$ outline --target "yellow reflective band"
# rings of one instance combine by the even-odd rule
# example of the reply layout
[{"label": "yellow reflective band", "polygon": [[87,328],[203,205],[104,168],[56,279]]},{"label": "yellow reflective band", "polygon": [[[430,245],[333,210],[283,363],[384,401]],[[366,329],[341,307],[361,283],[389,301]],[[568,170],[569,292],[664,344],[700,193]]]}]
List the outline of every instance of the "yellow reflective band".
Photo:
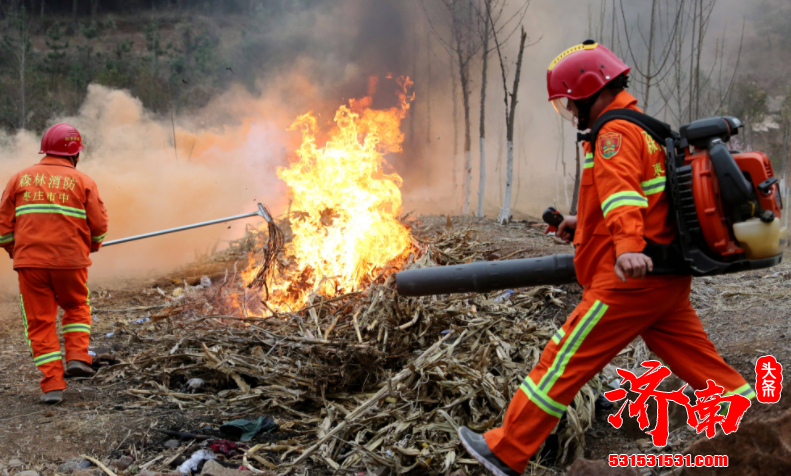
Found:
[{"label": "yellow reflective band", "polygon": [[25,338],[27,344],[31,352],[31,357],[33,354],[33,352],[30,339],[28,333],[28,325],[24,303],[22,294],[20,294],[20,305],[23,319]]},{"label": "yellow reflective band", "polygon": [[551,339],[554,343],[559,345],[560,342],[565,335],[565,330],[562,328],[560,328]]},{"label": "yellow reflective band", "polygon": [[18,216],[31,213],[52,213],[75,217],[78,218],[87,219],[85,210],[53,204],[32,204],[18,207],[17,206],[15,215]]},{"label": "yellow reflective band", "polygon": [[538,389],[545,393],[549,392],[557,379],[563,374],[566,366],[572,357],[588,335],[608,309],[607,305],[597,300],[589,310],[574,328],[557,353],[553,362],[546,373],[539,382]]},{"label": "yellow reflective band", "polygon": [[51,362],[56,361],[61,359],[61,354],[60,350],[55,352],[47,353],[34,358],[34,362],[36,366],[40,366]]},{"label": "yellow reflective band", "polygon": [[596,43],[586,45],[580,44],[566,50],[556,57],[550,64],[547,71],[550,71],[563,59],[567,56],[575,52],[584,50],[595,49],[599,45]]},{"label": "yellow reflective band", "polygon": [[91,327],[90,325],[86,324],[74,323],[76,324],[67,324],[62,326],[62,333],[75,332],[83,332],[90,333]]},{"label": "yellow reflective band", "polygon": [[528,375],[524,380],[520,386],[520,388],[528,397],[534,403],[547,413],[558,418],[562,417],[566,410],[567,406],[559,403],[550,398],[546,393],[539,390]]},{"label": "yellow reflective band", "polygon": [[641,182],[641,186],[642,190],[645,195],[649,195],[659,193],[665,191],[666,181],[666,176],[662,176],[651,180]]},{"label": "yellow reflective band", "polygon": [[5,235],[0,236],[0,244],[6,244],[12,242],[14,238],[14,233],[12,232]]},{"label": "yellow reflective band", "polygon": [[605,218],[609,212],[616,208],[623,206],[631,205],[639,207],[648,207],[648,199],[638,192],[632,191],[625,191],[623,192],[618,192],[609,196],[602,204],[602,210]]},{"label": "yellow reflective band", "polygon": [[746,384],[732,391],[725,392],[722,396],[727,396],[735,394],[738,394],[750,399],[756,398],[756,394],[749,384]]},{"label": "yellow reflective band", "polygon": [[592,153],[587,153],[585,157],[584,166],[585,169],[590,168],[594,166],[594,154]]},{"label": "yellow reflective band", "polygon": [[107,232],[103,234],[98,236],[92,237],[92,241],[95,242],[101,242],[106,237],[107,233]]}]

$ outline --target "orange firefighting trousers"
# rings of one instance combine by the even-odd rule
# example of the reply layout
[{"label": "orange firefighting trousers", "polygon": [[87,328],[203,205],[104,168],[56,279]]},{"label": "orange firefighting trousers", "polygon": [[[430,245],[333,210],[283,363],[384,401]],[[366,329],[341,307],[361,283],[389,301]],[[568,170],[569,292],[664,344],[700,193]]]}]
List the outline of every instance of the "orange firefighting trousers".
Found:
[{"label": "orange firefighting trousers", "polygon": [[78,360],[91,364],[92,360],[88,353],[91,319],[91,312],[87,282],[88,273],[87,268],[77,269],[59,269],[17,268],[19,280],[21,309],[27,342],[31,349],[34,362],[44,376],[40,383],[43,392],[65,389],[64,369],[61,357],[61,348],[56,329],[57,309],[59,305],[64,311],[62,319],[62,331],[64,336],[67,361]]},{"label": "orange firefighting trousers", "polygon": [[706,380],[711,379],[725,388],[727,394],[738,393],[753,399],[755,394],[749,384],[722,359],[709,339],[689,300],[691,277],[667,277],[666,286],[644,289],[585,289],[581,302],[546,346],[538,364],[522,382],[507,410],[502,427],[491,430],[484,435],[490,449],[516,472],[523,472],[531,458],[555,426],[582,386],[592,378],[639,334],[650,349],[679,377],[695,389],[706,389]]}]

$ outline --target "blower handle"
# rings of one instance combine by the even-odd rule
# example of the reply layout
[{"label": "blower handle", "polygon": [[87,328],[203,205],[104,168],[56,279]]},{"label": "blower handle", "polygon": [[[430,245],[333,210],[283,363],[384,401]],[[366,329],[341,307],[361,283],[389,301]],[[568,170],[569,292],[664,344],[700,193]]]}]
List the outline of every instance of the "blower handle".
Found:
[{"label": "blower handle", "polygon": [[[564,217],[555,207],[549,206],[544,212],[542,216],[544,222],[549,225],[548,231],[557,232],[560,225],[564,219]],[[572,242],[575,234],[575,230],[569,229],[568,231],[570,234]]]}]

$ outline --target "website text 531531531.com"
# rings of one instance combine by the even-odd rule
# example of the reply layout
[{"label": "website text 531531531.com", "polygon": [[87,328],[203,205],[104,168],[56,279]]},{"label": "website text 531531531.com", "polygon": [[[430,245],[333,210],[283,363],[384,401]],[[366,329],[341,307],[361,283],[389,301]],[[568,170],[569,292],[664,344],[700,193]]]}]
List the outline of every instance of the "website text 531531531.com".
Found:
[{"label": "website text 531531531.com", "polygon": [[614,467],[728,467],[728,455],[703,455],[677,454],[609,454],[609,466]]}]

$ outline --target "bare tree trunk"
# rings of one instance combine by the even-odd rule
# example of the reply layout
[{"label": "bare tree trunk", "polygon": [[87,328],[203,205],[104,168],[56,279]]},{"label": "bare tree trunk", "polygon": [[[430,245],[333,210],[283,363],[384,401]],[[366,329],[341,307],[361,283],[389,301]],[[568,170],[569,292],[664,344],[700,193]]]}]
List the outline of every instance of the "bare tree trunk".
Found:
[{"label": "bare tree trunk", "polygon": [[[498,219],[499,224],[505,224],[511,221],[511,196],[513,173],[513,141],[514,123],[518,89],[520,78],[525,43],[527,35],[522,26],[521,33],[520,46],[512,92],[510,94],[510,111],[506,111],[507,117],[507,151],[506,174],[506,184],[503,202]],[[506,97],[509,95],[506,89]]]},{"label": "bare tree trunk", "polygon": [[693,108],[694,98],[694,81],[693,70],[695,51],[695,43],[696,23],[698,20],[698,13],[697,11],[698,3],[693,0],[693,5],[694,7],[692,19],[692,35],[690,51],[689,81],[689,85],[688,89],[689,93],[689,100],[688,106],[689,123],[696,119]]},{"label": "bare tree trunk", "polygon": [[[487,82],[487,74],[489,50],[488,51],[489,33],[489,22],[485,21],[483,41],[483,47],[482,78],[480,98],[480,126],[479,130],[480,144],[480,159],[479,180],[478,201],[476,217],[484,217],[485,182],[486,178],[485,153],[485,106]],[[485,0],[487,11],[490,9],[490,0]]]},{"label": "bare tree trunk", "polygon": [[97,14],[98,9],[100,0],[91,0],[91,20],[94,21]]},{"label": "bare tree trunk", "polygon": [[453,106],[453,151],[452,162],[453,166],[452,170],[453,178],[453,193],[454,209],[456,209],[456,201],[458,185],[458,173],[457,169],[458,159],[458,141],[459,137],[458,124],[458,101],[457,80],[455,72],[453,69],[453,62],[451,57],[450,67],[451,67],[452,92]]},{"label": "bare tree trunk", "polygon": [[646,87],[644,103],[644,108],[647,113],[649,105],[650,92],[652,76],[651,73],[652,67],[653,45],[655,33],[656,0],[652,0],[652,5],[650,25],[648,49],[647,71],[646,78]]},{"label": "bare tree trunk", "polygon": [[78,0],[73,0],[73,6],[72,11],[73,17],[73,21],[76,25],[77,18],[78,4]]},{"label": "bare tree trunk", "polygon": [[[521,167],[523,163],[527,160],[525,156],[525,147],[521,147],[519,151],[519,160],[517,161],[516,182],[516,191],[514,195],[513,202],[515,203],[519,203],[519,196],[521,188]],[[526,135],[524,127],[520,127],[520,137],[524,138]],[[520,126],[524,126],[521,123]]]},{"label": "bare tree trunk", "polygon": [[701,17],[698,26],[699,28],[698,35],[697,58],[695,72],[695,118],[700,117],[700,98],[701,94],[700,87],[700,65],[704,32],[703,9],[703,0],[700,0],[699,7]]},{"label": "bare tree trunk", "polygon": [[469,69],[466,65],[462,68],[464,71],[461,78],[462,94],[464,113],[465,126],[464,149],[465,159],[463,189],[463,202],[462,215],[468,215],[470,210],[470,200],[472,172],[471,153],[470,101],[469,80]]},{"label": "bare tree trunk", "polygon": [[497,160],[495,171],[496,171],[498,178],[498,192],[499,196],[502,196],[504,192],[503,185],[504,187],[504,182],[502,178],[502,173],[503,145],[505,142],[504,130],[502,124],[498,123],[498,128],[497,141],[498,145]]},{"label": "bare tree trunk", "polygon": [[486,178],[485,159],[485,139],[482,135],[480,138],[480,155],[481,159],[479,169],[479,179],[478,202],[476,214],[476,217],[484,217],[484,210],[485,182]]},{"label": "bare tree trunk", "polygon": [[[472,171],[471,144],[470,92],[470,70],[471,52],[466,50],[469,48],[469,33],[462,24],[462,20],[457,16],[458,23],[456,27],[457,35],[461,36],[457,42],[457,51],[464,112],[465,134],[464,146],[465,162],[464,169],[463,192],[462,215],[467,216],[470,212],[470,202]],[[473,8],[471,0],[466,4],[467,26],[472,25],[472,12]],[[462,36],[468,41],[463,41]]]},{"label": "bare tree trunk", "polygon": [[575,175],[574,188],[572,197],[572,201],[569,212],[569,215],[573,216],[577,214],[577,209],[579,193],[581,176],[581,165],[579,144],[575,142],[575,154],[576,170]]},{"label": "bare tree trunk", "polygon": [[28,114],[26,103],[26,84],[27,62],[32,46],[30,38],[31,36],[31,23],[24,5],[13,10],[11,35],[5,36],[3,40],[5,46],[11,54],[15,66],[18,70],[20,84],[19,85],[19,121],[18,126],[21,130],[25,128]]},{"label": "bare tree trunk", "polygon": [[25,46],[23,44],[20,60],[20,83],[21,105],[21,118],[20,123],[23,130],[26,126],[26,120],[27,116],[26,105],[26,64],[27,54],[24,50]]},{"label": "bare tree trunk", "polygon": [[614,49],[616,44],[615,39],[616,17],[615,0],[612,0],[612,5],[611,28],[610,46]]},{"label": "bare tree trunk", "polygon": [[[678,123],[681,124],[684,120],[682,98],[682,55],[683,51],[684,35],[678,35],[676,39],[676,48],[674,65],[675,93],[674,95],[676,100],[678,113],[676,118]],[[678,28],[683,31],[683,23]]]},{"label": "bare tree trunk", "polygon": [[46,0],[41,0],[40,5],[40,19],[43,19],[45,11],[45,6]]},{"label": "bare tree trunk", "polygon": [[472,169],[471,158],[470,103],[469,78],[468,76],[469,72],[468,63],[462,62],[463,56],[460,49],[458,52],[460,63],[459,67],[460,73],[460,80],[462,91],[462,95],[464,114],[464,148],[465,162],[464,167],[462,215],[468,215],[470,206],[471,169]]},{"label": "bare tree trunk", "polygon": [[506,171],[506,181],[503,202],[498,219],[498,223],[503,225],[509,223],[511,219],[511,202],[513,173],[513,141],[507,139]]}]

